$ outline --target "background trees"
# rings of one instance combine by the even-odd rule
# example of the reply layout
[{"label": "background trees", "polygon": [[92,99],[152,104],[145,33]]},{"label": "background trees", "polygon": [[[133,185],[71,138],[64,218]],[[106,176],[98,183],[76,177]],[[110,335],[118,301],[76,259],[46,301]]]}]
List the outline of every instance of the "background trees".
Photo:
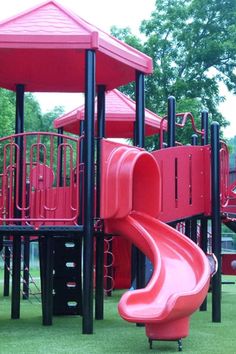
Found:
[{"label": "background trees", "polygon": [[[124,29],[112,28],[112,34],[141,50],[153,58],[154,68],[154,73],[147,78],[146,89],[146,106],[153,111],[162,115],[166,114],[166,101],[168,96],[173,95],[177,98],[177,111],[191,111],[197,119],[200,115],[200,110],[205,107],[209,110],[211,119],[218,121],[224,127],[227,123],[218,110],[219,102],[224,99],[219,92],[219,83],[224,82],[229,90],[236,93],[236,76],[235,72],[236,62],[236,0],[158,0],[150,19],[142,21],[140,31],[144,39],[142,40],[133,35],[128,28]],[[122,90],[130,95],[132,91],[129,86]],[[185,135],[185,140],[190,141]]]},{"label": "background trees", "polygon": [[[40,107],[39,103],[36,98],[32,93],[25,93],[25,131],[53,131],[53,120],[64,113],[63,107],[57,106],[51,111],[43,114]],[[9,91],[4,89],[0,89],[0,118],[1,122],[0,129],[0,137],[8,136],[15,132],[15,92]]]},{"label": "background trees", "polygon": [[[236,75],[235,71],[236,61],[236,0],[158,0],[150,19],[142,21],[140,28],[140,37],[134,36],[128,28],[119,29],[113,26],[112,34],[149,55],[153,58],[154,68],[154,73],[146,78],[146,107],[161,115],[166,115],[166,104],[168,95],[175,95],[177,102],[177,111],[191,111],[196,118],[198,127],[201,108],[207,108],[210,114],[210,118],[218,121],[224,127],[227,123],[219,111],[218,106],[222,98],[219,91],[219,83],[224,82],[230,91],[236,93]],[[26,130],[51,130],[53,119],[62,113],[62,108],[56,107],[53,111],[43,115],[40,107],[34,96],[26,93],[25,118]],[[1,119],[0,134],[2,136],[14,133],[15,109],[15,93],[0,89],[0,115]],[[190,129],[187,128],[181,137],[185,143],[190,141]],[[134,91],[131,84],[121,89],[132,97]],[[155,138],[150,140],[150,147],[154,148],[156,144]]]}]

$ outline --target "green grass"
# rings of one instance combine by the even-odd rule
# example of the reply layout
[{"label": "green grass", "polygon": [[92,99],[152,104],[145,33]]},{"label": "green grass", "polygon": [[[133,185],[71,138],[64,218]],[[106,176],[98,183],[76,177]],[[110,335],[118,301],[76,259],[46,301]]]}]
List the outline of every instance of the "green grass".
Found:
[{"label": "green grass", "polygon": [[[22,301],[21,310],[21,320],[10,320],[10,300],[7,298],[0,297],[0,352],[5,354],[42,353],[90,354],[97,353],[109,354],[114,353],[134,353],[138,354],[147,353],[173,353],[177,352],[177,346],[176,342],[153,342],[153,351],[150,351],[143,327],[137,327],[133,324],[126,322],[120,318],[117,312],[117,303],[122,292],[114,292],[113,296],[105,299],[105,319],[102,321],[94,321],[94,335],[81,335],[81,317],[55,317],[53,321],[53,326],[45,327],[41,326],[41,307],[40,303],[32,299],[32,303],[26,300]],[[232,285],[223,285],[222,300],[222,323],[211,323],[211,294],[209,295],[208,308],[208,312],[197,312],[192,317],[189,337],[183,340],[183,352],[189,354],[194,353],[198,354],[202,353],[227,354],[236,353],[236,338],[235,334],[236,314],[236,284]],[[234,276],[230,280],[236,280]]]}]

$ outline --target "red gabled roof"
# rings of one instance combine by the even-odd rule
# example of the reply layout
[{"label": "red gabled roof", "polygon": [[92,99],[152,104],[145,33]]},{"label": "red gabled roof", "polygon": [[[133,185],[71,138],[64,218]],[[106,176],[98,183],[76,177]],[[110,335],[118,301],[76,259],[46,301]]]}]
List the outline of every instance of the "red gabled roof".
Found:
[{"label": "red gabled roof", "polygon": [[135,69],[147,74],[152,72],[152,59],[144,54],[100,30],[58,4],[54,1],[49,1],[5,21],[0,22],[0,86],[10,89],[14,89],[16,83],[26,84],[26,91],[84,92],[84,49],[96,49],[96,62],[97,84],[104,84],[110,89],[127,83],[135,79]]},{"label": "red gabled roof", "polygon": [[[133,138],[133,130],[136,114],[136,109],[135,102],[131,99],[119,91],[115,89],[106,93],[105,103],[106,127],[106,137],[121,138]],[[66,132],[68,132],[79,135],[80,121],[84,119],[84,104],[78,108],[54,120],[54,127],[59,128],[63,127]],[[145,109],[145,135],[147,136],[159,133],[160,127],[161,117],[147,109]],[[97,108],[95,105],[95,113],[97,114]],[[164,129],[167,127],[164,124]],[[97,119],[96,115],[94,119]]]}]

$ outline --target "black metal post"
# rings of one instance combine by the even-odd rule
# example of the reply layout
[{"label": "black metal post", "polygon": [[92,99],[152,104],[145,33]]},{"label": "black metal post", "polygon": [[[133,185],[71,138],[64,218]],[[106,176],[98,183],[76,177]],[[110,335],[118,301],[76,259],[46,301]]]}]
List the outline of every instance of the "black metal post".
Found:
[{"label": "black metal post", "polygon": [[[135,136],[136,138],[135,145],[144,148],[145,144],[145,114],[144,91],[144,74],[138,71],[136,73],[136,117],[135,128],[136,132]],[[145,285],[145,255],[137,249],[137,257],[136,255],[137,263],[137,270],[136,274],[137,274],[136,282],[137,288],[143,288]],[[135,250],[134,253],[135,255]]]},{"label": "black metal post", "polygon": [[198,138],[197,134],[192,134],[191,139],[191,145],[195,146],[198,145]]},{"label": "black metal post", "polygon": [[48,235],[44,237],[44,236],[39,238],[40,263],[41,282],[42,302],[42,321],[43,325],[47,326],[52,325],[53,305],[53,247],[53,236]]},{"label": "black metal post", "polygon": [[212,322],[221,322],[221,227],[220,204],[220,151],[219,130],[219,126],[218,122],[213,122],[211,125],[211,186],[212,220],[212,250],[216,257],[218,261],[218,268],[217,273],[213,276],[212,281]]},{"label": "black metal post", "polygon": [[23,293],[22,297],[24,301],[25,300],[29,298],[29,275],[30,257],[30,237],[28,236],[24,236],[24,246],[23,251],[24,249],[23,258]]},{"label": "black metal post", "polygon": [[[4,248],[4,279],[3,292],[3,296],[9,296],[10,274],[10,252],[9,245],[5,245]],[[8,237],[6,238],[5,236],[5,242],[10,242],[12,241],[8,241]]]},{"label": "black metal post", "polygon": [[[201,224],[200,228],[201,236],[200,240],[201,240],[201,248],[205,254],[208,250],[208,222],[207,217],[202,216],[201,220]],[[204,133],[202,136],[201,141],[201,145],[203,146],[208,144],[208,133],[209,125],[208,112],[207,110],[203,110],[201,114],[201,129]],[[206,311],[207,309],[207,295],[200,307],[200,311]]]},{"label": "black metal post", "polygon": [[[196,218],[192,218],[191,223],[191,236],[192,242],[193,240],[196,244],[197,242],[197,220]],[[194,147],[195,146],[198,144],[198,136],[195,134],[193,134],[191,138],[191,143]]]},{"label": "black metal post", "polygon": [[[208,241],[207,237],[208,233],[208,221],[206,217],[202,217],[201,222],[200,230],[201,234],[201,236],[200,238],[201,242],[200,246],[204,253],[207,253]],[[207,309],[207,295],[200,307],[200,311],[206,311]]]},{"label": "black metal post", "polygon": [[168,147],[174,147],[175,145],[175,138],[176,132],[175,134],[176,128],[175,130],[176,109],[175,99],[173,96],[169,96],[168,99],[168,124],[167,141]]},{"label": "black metal post", "polygon": [[[62,169],[63,157],[63,149],[61,149],[61,153],[59,157],[60,159],[59,163],[60,169],[58,172],[59,172],[59,186],[62,186],[63,182],[63,173]],[[57,142],[58,148],[63,142],[63,138],[62,136],[58,136]],[[59,128],[58,129],[58,134],[63,134],[63,127]]]},{"label": "black metal post", "polygon": [[82,330],[84,334],[93,334],[93,255],[94,249],[93,245],[94,227],[93,223],[94,211],[94,113],[95,91],[95,51],[91,50],[86,50],[85,89],[85,143],[84,150],[85,148],[84,160],[85,164],[84,169],[84,235],[83,282],[83,319]]},{"label": "black metal post", "polygon": [[203,110],[201,114],[201,130],[205,133],[202,135],[201,144],[202,145],[207,145],[208,143],[208,134],[209,136],[208,131],[209,125],[208,112],[207,110]]},{"label": "black metal post", "polygon": [[185,222],[185,235],[190,238],[191,238],[191,220],[189,219],[188,218]]},{"label": "black metal post", "polygon": [[196,243],[197,243],[197,220],[194,218],[192,218],[191,223],[191,240]]},{"label": "black metal post", "polygon": [[[96,183],[96,219],[100,218],[100,204],[101,174],[101,140],[105,135],[105,86],[100,84],[97,88],[97,152]],[[97,235],[96,240],[96,279],[95,302],[95,319],[99,320],[103,319],[104,315],[104,252],[104,236],[103,231]]]},{"label": "black metal post", "polygon": [[140,146],[138,147],[144,148],[145,142],[145,113],[144,92],[144,74],[138,71],[136,73],[136,120],[135,124],[136,136],[136,146]]},{"label": "black metal post", "polygon": [[[11,310],[11,318],[16,319],[20,318],[20,283],[21,261],[21,238],[13,236],[13,257],[12,280],[12,287]],[[16,134],[24,132],[24,85],[18,84],[16,87],[16,109],[15,132]],[[15,139],[16,144],[19,146],[19,157],[18,166],[23,166],[23,140],[20,136]],[[16,186],[16,177],[15,180],[15,193],[18,187],[19,203],[21,206],[22,198],[22,184],[23,168],[19,168],[19,186]],[[21,213],[15,204],[14,209],[14,215],[17,219],[21,217]]]}]

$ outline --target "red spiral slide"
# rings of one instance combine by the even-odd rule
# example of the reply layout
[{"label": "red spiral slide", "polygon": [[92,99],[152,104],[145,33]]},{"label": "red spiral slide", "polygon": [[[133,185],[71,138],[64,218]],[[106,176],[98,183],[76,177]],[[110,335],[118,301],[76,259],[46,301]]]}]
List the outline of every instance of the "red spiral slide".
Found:
[{"label": "red spiral slide", "polygon": [[101,208],[108,232],[126,237],[134,243],[152,262],[154,270],[150,280],[145,288],[126,292],[122,297],[118,307],[120,315],[127,321],[145,323],[146,333],[150,340],[176,340],[187,336],[189,332],[189,316],[199,308],[207,293],[209,285],[210,273],[208,261],[201,249],[189,239],[174,229],[157,219],[160,209],[160,173],[158,165],[152,155],[142,150],[118,145],[104,141],[103,146],[103,168],[102,175],[103,183]]}]

